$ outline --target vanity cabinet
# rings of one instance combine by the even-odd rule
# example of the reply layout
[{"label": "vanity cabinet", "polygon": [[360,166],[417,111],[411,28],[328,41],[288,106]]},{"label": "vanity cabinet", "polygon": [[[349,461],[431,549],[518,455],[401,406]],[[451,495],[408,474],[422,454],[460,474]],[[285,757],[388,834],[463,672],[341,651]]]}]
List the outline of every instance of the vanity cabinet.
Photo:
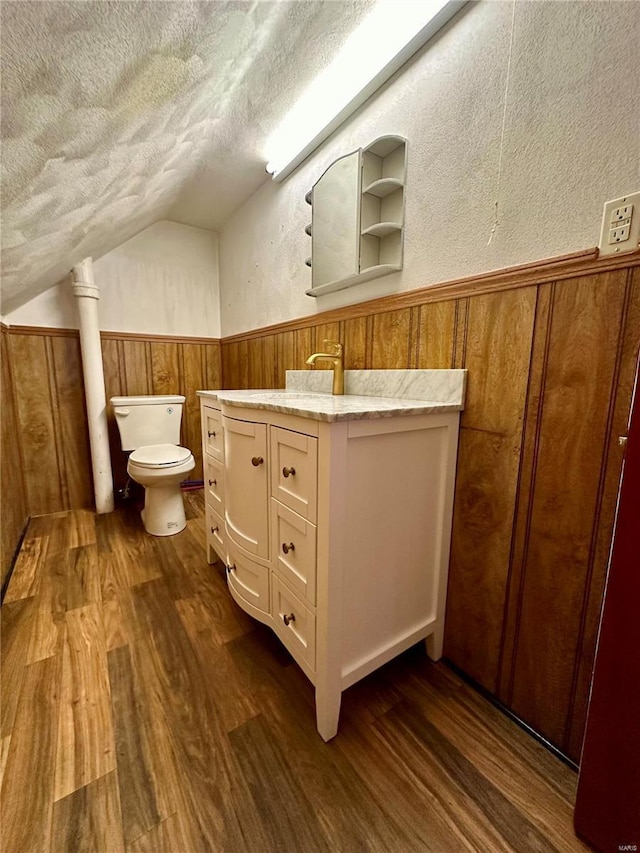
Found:
[{"label": "vanity cabinet", "polygon": [[421,639],[426,641],[428,655],[437,660],[442,654],[446,587],[459,417],[459,411],[346,420],[328,422],[263,408],[252,408],[222,402],[225,505],[224,514],[228,589],[241,608],[273,629],[315,687],[318,732],[327,741],[337,733],[341,694],[345,689]]},{"label": "vanity cabinet", "polygon": [[205,516],[207,544],[207,560],[211,564],[218,558],[226,560],[227,546],[225,527],[224,454],[221,408],[208,402],[201,405],[204,486],[206,507]]}]

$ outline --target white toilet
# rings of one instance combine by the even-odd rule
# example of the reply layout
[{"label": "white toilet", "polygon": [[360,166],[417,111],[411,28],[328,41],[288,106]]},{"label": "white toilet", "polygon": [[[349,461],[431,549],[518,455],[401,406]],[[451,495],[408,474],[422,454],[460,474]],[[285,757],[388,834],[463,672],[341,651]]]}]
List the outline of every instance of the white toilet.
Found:
[{"label": "white toilet", "polygon": [[195,467],[195,460],[189,449],[179,446],[182,412],[185,396],[151,396],[111,397],[110,402],[114,411],[120,435],[122,450],[133,451],[128,458],[127,470],[131,479],[145,487],[145,504],[141,514],[145,531],[156,536],[167,536],[176,534],[185,528],[186,520],[180,484]]}]

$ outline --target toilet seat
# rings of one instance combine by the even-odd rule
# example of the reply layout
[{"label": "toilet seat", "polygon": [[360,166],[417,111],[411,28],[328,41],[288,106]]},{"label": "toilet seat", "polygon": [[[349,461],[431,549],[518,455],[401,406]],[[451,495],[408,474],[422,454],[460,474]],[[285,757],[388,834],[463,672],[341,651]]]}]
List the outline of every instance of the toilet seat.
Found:
[{"label": "toilet seat", "polygon": [[191,451],[187,448],[176,445],[166,444],[152,445],[139,447],[130,454],[129,461],[139,467],[152,469],[176,467],[185,463],[192,457]]}]

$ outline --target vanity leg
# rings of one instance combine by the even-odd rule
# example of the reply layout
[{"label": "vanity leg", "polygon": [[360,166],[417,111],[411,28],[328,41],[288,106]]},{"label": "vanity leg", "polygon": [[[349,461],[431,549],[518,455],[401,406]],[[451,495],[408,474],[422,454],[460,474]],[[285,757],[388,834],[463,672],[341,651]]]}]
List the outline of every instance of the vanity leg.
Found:
[{"label": "vanity leg", "polygon": [[433,661],[437,661],[441,659],[443,652],[444,624],[442,621],[433,633],[428,636],[425,640],[426,649],[428,657]]},{"label": "vanity leg", "polygon": [[341,701],[341,690],[323,690],[320,686],[316,686],[316,709],[317,729],[322,738],[326,742],[333,738],[337,733]]}]

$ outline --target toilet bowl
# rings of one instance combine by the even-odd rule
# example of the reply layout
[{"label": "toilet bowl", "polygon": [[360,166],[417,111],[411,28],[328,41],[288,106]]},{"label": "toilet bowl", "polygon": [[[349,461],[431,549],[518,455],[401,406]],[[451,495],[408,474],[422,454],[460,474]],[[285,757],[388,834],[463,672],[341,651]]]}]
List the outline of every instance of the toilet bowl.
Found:
[{"label": "toilet bowl", "polygon": [[195,467],[195,460],[191,452],[186,448],[174,445],[163,444],[140,447],[129,456],[127,471],[132,480],[145,487],[145,504],[141,516],[146,532],[156,536],[168,536],[179,532],[185,528],[186,522],[183,499],[180,489],[180,484]]},{"label": "toilet bowl", "polygon": [[131,452],[127,465],[127,471],[130,478],[145,488],[145,503],[141,515],[145,531],[156,536],[169,536],[178,533],[186,527],[186,520],[180,484],[195,467],[195,460],[190,450],[179,445],[180,426],[184,396],[178,395],[164,396],[113,397],[110,401],[115,414],[123,450]]}]

